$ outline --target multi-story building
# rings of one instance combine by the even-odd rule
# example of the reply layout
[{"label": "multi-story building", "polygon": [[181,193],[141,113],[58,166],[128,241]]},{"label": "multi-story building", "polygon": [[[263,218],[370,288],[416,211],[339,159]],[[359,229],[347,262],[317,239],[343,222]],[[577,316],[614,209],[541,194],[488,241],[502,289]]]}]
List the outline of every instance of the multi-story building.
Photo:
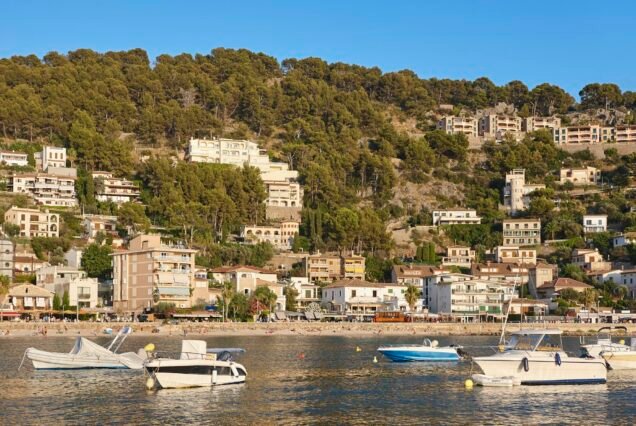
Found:
[{"label": "multi-story building", "polygon": [[533,264],[536,264],[536,250],[515,246],[504,245],[495,247],[494,254],[497,262],[502,263]]},{"label": "multi-story building", "polygon": [[593,287],[589,285],[579,281],[569,278],[557,278],[552,281],[545,283],[541,285],[536,289],[537,297],[542,298],[549,299],[560,293],[562,290],[569,289],[576,291],[580,293],[588,289],[592,289]]},{"label": "multi-story building", "polygon": [[555,144],[591,144],[608,142],[612,140],[613,136],[613,129],[610,127],[604,127],[597,125],[584,125],[582,126],[559,127],[553,129],[553,136]]},{"label": "multi-story building", "polygon": [[48,209],[43,212],[37,209],[20,208],[13,205],[4,215],[5,223],[8,223],[19,226],[20,230],[19,235],[26,238],[39,237],[58,237],[60,224],[59,215],[56,213],[49,213]]},{"label": "multi-story building", "polygon": [[503,307],[506,302],[512,299],[515,294],[514,285],[503,280],[484,280],[471,275],[451,273],[444,273],[439,275],[435,275],[428,278],[424,289],[425,301],[429,308],[429,312],[442,315],[470,321],[484,320],[496,318],[502,318],[505,314]]},{"label": "multi-story building", "polygon": [[433,225],[469,224],[481,224],[481,217],[477,215],[476,210],[472,209],[464,209],[458,208],[456,209],[433,210],[432,215],[432,219]]},{"label": "multi-story building", "polygon": [[583,223],[584,233],[590,233],[607,232],[607,215],[583,215]]},{"label": "multi-story building", "polygon": [[529,133],[535,131],[542,129],[553,129],[561,127],[561,119],[555,116],[545,117],[536,117],[528,117],[523,120],[522,130]]},{"label": "multi-story building", "polygon": [[510,135],[516,139],[518,139],[521,135],[521,118],[512,116],[497,114],[491,114],[483,116],[479,120],[479,127],[478,132],[480,136],[495,138],[497,140],[502,140],[506,135]]},{"label": "multi-story building", "polygon": [[471,264],[475,262],[476,256],[475,250],[473,250],[469,247],[463,246],[448,246],[446,252],[446,256],[442,258],[442,266],[455,266],[467,268],[470,268]]},{"label": "multi-story building", "polygon": [[[77,201],[75,189],[75,173],[71,172],[66,175],[61,174],[41,173],[31,173],[14,175],[7,178],[7,191],[15,193],[23,193],[27,194],[31,197],[39,204],[49,206],[72,207],[77,206]],[[70,169],[66,168],[65,171],[75,171],[75,169]]]},{"label": "multi-story building", "polygon": [[263,180],[268,196],[264,203],[268,206],[279,207],[302,207],[303,203],[303,190],[301,186],[298,182],[291,180],[276,181],[270,180],[265,180],[265,174],[263,174]]},{"label": "multi-story building", "polygon": [[106,172],[93,172],[92,176],[95,182],[96,194],[96,199],[103,202],[110,201],[119,204],[138,200],[140,195],[140,190],[137,184],[124,178],[117,178],[113,177],[112,173]]},{"label": "multi-story building", "polygon": [[614,141],[618,143],[625,143],[636,142],[636,125],[619,125],[614,128]]},{"label": "multi-story building", "polygon": [[13,281],[15,264],[14,259],[14,245],[12,241],[8,239],[0,239],[0,275],[7,277]]},{"label": "multi-story building", "polygon": [[330,282],[338,280],[352,279],[363,280],[365,276],[365,261],[364,257],[351,254],[347,256],[331,255],[326,255],[318,253],[303,258],[303,263],[304,269],[310,282]]},{"label": "multi-story building", "polygon": [[611,269],[611,262],[604,261],[602,256],[597,249],[574,249],[572,253],[571,262],[584,270],[589,272],[600,271],[606,271]]},{"label": "multi-story building", "polygon": [[392,271],[392,283],[407,285],[414,285],[418,287],[423,287],[426,279],[431,276],[440,274],[444,272],[444,269],[429,265],[405,264],[407,265],[394,265]]},{"label": "multi-story building", "polygon": [[517,285],[522,285],[527,283],[529,279],[529,269],[533,267],[532,265],[515,263],[500,263],[486,262],[488,263],[473,264],[471,268],[471,275],[480,279],[492,281],[503,281]]},{"label": "multi-story building", "polygon": [[41,152],[35,153],[34,157],[37,165],[41,170],[46,171],[51,167],[58,168],[66,168],[67,155],[66,148],[49,146],[45,146]]},{"label": "multi-story building", "polygon": [[81,216],[84,235],[90,239],[93,239],[100,233],[107,235],[116,236],[118,235],[117,230],[118,221],[117,216],[86,214]]},{"label": "multi-story building", "polygon": [[195,162],[229,164],[241,167],[247,165],[259,168],[263,172],[267,172],[275,170],[288,170],[288,165],[284,163],[271,162],[266,151],[259,148],[256,142],[245,140],[239,140],[219,138],[215,138],[210,140],[204,139],[196,139],[192,138],[189,142],[186,154],[186,161]]},{"label": "multi-story building", "polygon": [[[322,293],[322,305],[333,311],[343,314],[358,316],[373,316],[376,312],[385,311],[408,311],[410,308],[407,303],[405,297],[406,286],[397,284],[385,283],[373,283],[358,279],[354,280],[348,280],[338,281],[323,288]],[[415,304],[415,311],[420,311],[422,307],[422,298]]]},{"label": "multi-story building", "polygon": [[53,307],[53,301],[54,293],[38,286],[30,284],[21,284],[9,288],[7,299],[14,309],[22,312],[32,314],[37,319],[38,317],[46,312],[50,312]]},{"label": "multi-story building", "polygon": [[529,194],[537,190],[545,189],[545,184],[526,184],[525,179],[525,169],[513,169],[510,173],[506,174],[504,190],[504,206],[513,215],[520,211],[527,209],[530,202]]},{"label": "multi-story building", "polygon": [[503,221],[502,229],[503,241],[503,246],[525,246],[541,244],[541,223],[539,219],[508,219]]},{"label": "multi-story building", "polygon": [[538,288],[553,282],[553,280],[557,272],[557,266],[540,262],[535,265],[529,269],[528,287],[530,294],[535,298],[539,298]]},{"label": "multi-story building", "polygon": [[195,256],[198,251],[178,245],[172,245],[162,242],[160,235],[139,235],[131,240],[128,249],[113,253],[113,281],[114,295],[113,302],[115,311],[132,313],[139,312],[145,308],[150,308],[161,302],[173,303],[179,308],[189,308],[191,304],[190,293],[194,286]]},{"label": "multi-story building", "polygon": [[0,163],[11,166],[28,166],[28,157],[26,153],[22,153],[11,151],[0,151]]},{"label": "multi-story building", "polygon": [[261,225],[243,225],[241,228],[240,237],[247,243],[253,244],[257,243],[268,242],[275,248],[279,250],[286,251],[291,250],[294,239],[298,234],[299,230],[299,222],[295,221],[283,221],[278,224],[269,226]]},{"label": "multi-story building", "polygon": [[284,284],[278,283],[277,274],[273,271],[250,266],[236,266],[234,267],[224,267],[216,268],[211,270],[212,280],[218,283],[231,283],[235,292],[249,296],[259,287],[265,286],[274,292],[277,296],[275,304],[271,307],[277,311],[285,309],[286,301],[286,297],[284,293]]},{"label": "multi-story building", "polygon": [[449,134],[463,134],[469,137],[478,137],[478,124],[477,119],[468,117],[448,116],[444,116],[437,124],[437,128],[442,130]]},{"label": "multi-story building", "polygon": [[575,185],[587,185],[598,184],[601,180],[601,171],[594,167],[588,166],[587,167],[571,168],[560,168],[560,183],[563,184],[567,182],[571,182]]},{"label": "multi-story building", "polygon": [[93,308],[97,307],[98,301],[98,283],[97,279],[87,277],[86,272],[72,267],[62,266],[50,266],[41,268],[36,271],[36,281],[37,285],[57,294],[62,300],[64,293],[68,294],[70,306],[75,306],[79,308]]},{"label": "multi-story building", "polygon": [[291,277],[289,286],[295,289],[298,294],[296,298],[296,307],[301,311],[305,310],[308,305],[313,304],[320,304],[321,300],[321,289],[318,285],[310,283],[308,277]]}]

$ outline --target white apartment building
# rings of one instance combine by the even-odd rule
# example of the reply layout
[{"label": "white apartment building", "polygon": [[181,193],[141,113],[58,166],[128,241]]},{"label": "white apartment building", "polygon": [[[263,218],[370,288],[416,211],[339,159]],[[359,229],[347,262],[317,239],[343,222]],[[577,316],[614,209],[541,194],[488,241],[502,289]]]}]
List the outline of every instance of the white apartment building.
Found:
[{"label": "white apartment building", "polygon": [[66,168],[67,156],[66,148],[49,146],[45,146],[41,152],[35,153],[34,157],[36,161],[36,165],[42,169],[40,170],[46,171],[50,167],[62,168]]},{"label": "white apartment building", "polygon": [[503,221],[502,227],[503,243],[504,246],[524,246],[541,244],[541,223],[539,219],[508,219]]},{"label": "white apartment building", "polygon": [[583,223],[584,233],[588,233],[607,232],[607,215],[583,215]]},{"label": "white apartment building", "polygon": [[550,129],[550,130],[561,127],[561,119],[555,116],[545,117],[528,117],[523,120],[522,130],[529,133],[535,131],[542,129]]},{"label": "white apartment building", "polygon": [[243,225],[241,229],[240,237],[247,243],[252,244],[264,242],[269,242],[275,249],[286,251],[291,249],[293,244],[294,238],[298,235],[300,223],[296,221],[284,221],[276,225],[269,226]]},{"label": "white apartment building", "polygon": [[515,296],[514,284],[503,281],[493,281],[476,278],[471,275],[451,273],[438,274],[427,279],[424,290],[425,300],[431,313],[460,318],[465,321],[486,320],[490,318],[501,318],[505,315],[504,304]]},{"label": "white apartment building", "polygon": [[469,224],[481,224],[481,217],[477,215],[476,210],[472,209],[463,209],[459,208],[457,209],[434,210],[432,213],[432,219],[433,225]]},{"label": "white apartment building", "polygon": [[[322,289],[322,306],[332,311],[347,315],[373,316],[376,312],[387,311],[401,311],[405,312],[410,310],[405,298],[406,286],[398,284],[384,283],[373,283],[362,280],[346,280],[336,282]],[[422,299],[420,298],[414,307],[416,312],[422,310]]]},{"label": "white apartment building", "polygon": [[49,266],[41,268],[36,271],[36,281],[37,285],[57,294],[61,299],[66,291],[67,295],[68,293],[70,306],[76,306],[80,308],[93,308],[97,307],[98,301],[98,281],[94,278],[88,278],[85,271],[82,271],[75,268],[63,266]]},{"label": "white apartment building", "polygon": [[437,124],[437,128],[444,131],[448,134],[463,134],[469,137],[478,137],[478,124],[477,119],[468,117],[448,116],[444,116]]},{"label": "white apartment building", "polygon": [[636,142],[636,125],[619,125],[614,128],[614,135],[613,139],[618,143],[625,143]]},{"label": "white apartment building", "polygon": [[137,184],[124,178],[117,178],[113,177],[112,173],[106,172],[93,172],[92,176],[95,182],[96,194],[96,199],[103,202],[110,201],[119,204],[136,201],[140,196],[140,190]]},{"label": "white apartment building", "polygon": [[321,288],[317,285],[309,282],[308,277],[291,277],[289,286],[295,289],[298,293],[296,300],[297,302],[296,307],[302,311],[310,304],[315,303],[319,305],[321,301]]},{"label": "white apartment building", "polygon": [[521,135],[522,120],[518,117],[498,114],[491,114],[483,116],[479,120],[479,127],[478,134],[487,138],[494,138],[497,140],[502,140],[507,133],[517,139],[519,139]]},{"label": "white apartment building", "polygon": [[534,249],[530,249],[517,246],[498,246],[494,248],[494,253],[497,263],[503,263],[532,264],[532,265],[536,264],[537,251]]},{"label": "white apartment building", "polygon": [[28,157],[26,153],[22,153],[11,151],[0,151],[0,163],[11,166],[28,166]]},{"label": "white apartment building", "polygon": [[247,165],[259,168],[263,172],[268,172],[274,170],[288,170],[289,166],[285,163],[279,163],[271,162],[266,151],[259,148],[256,142],[245,140],[238,140],[221,138],[207,139],[196,139],[192,138],[189,142],[186,154],[186,160],[192,162],[216,163],[221,164],[229,164],[241,167]]},{"label": "white apartment building", "polygon": [[[7,191],[15,193],[22,193],[27,194],[39,204],[48,206],[73,207],[78,204],[75,189],[76,176],[64,176],[51,174],[33,173],[29,173],[10,176],[7,180]],[[64,169],[73,171],[76,169]]]},{"label": "white apartment building", "polygon": [[610,127],[604,127],[597,125],[587,125],[583,126],[558,127],[553,129],[553,136],[555,144],[591,144],[608,142],[613,139],[613,129]]},{"label": "white apartment building", "polygon": [[191,308],[191,292],[195,287],[194,281],[195,261],[196,250],[186,248],[180,245],[164,243],[159,235],[139,235],[130,241],[128,249],[117,251],[112,254],[113,262],[113,305],[115,310],[130,313],[138,313],[145,308],[150,308],[161,302],[174,303],[177,308]]},{"label": "white apartment building", "polygon": [[475,250],[473,250],[469,247],[463,246],[451,246],[446,249],[446,256],[442,258],[442,266],[455,266],[467,268],[470,268],[471,264],[475,262],[476,256]]},{"label": "white apartment building", "polygon": [[59,237],[60,219],[58,213],[49,213],[48,209],[43,212],[37,209],[30,209],[13,206],[4,214],[5,222],[19,226],[20,230],[19,236],[28,238],[37,237]]},{"label": "white apartment building", "polygon": [[265,176],[262,176],[267,192],[268,196],[264,203],[268,206],[279,207],[302,207],[303,203],[303,190],[300,184],[294,181],[279,181],[265,180]]},{"label": "white apartment building", "polygon": [[567,182],[571,182],[575,185],[589,185],[598,184],[601,180],[601,171],[595,167],[587,166],[588,167],[570,168],[560,168],[560,184],[563,184]]},{"label": "white apartment building", "polygon": [[545,184],[526,184],[525,179],[525,169],[514,169],[506,175],[505,179],[504,194],[504,207],[513,215],[520,211],[527,209],[530,202],[529,194],[537,190],[545,189]]},{"label": "white apartment building", "polygon": [[612,266],[611,262],[604,261],[602,256],[597,249],[574,249],[571,256],[571,262],[584,270],[589,272],[604,271],[610,270]]}]

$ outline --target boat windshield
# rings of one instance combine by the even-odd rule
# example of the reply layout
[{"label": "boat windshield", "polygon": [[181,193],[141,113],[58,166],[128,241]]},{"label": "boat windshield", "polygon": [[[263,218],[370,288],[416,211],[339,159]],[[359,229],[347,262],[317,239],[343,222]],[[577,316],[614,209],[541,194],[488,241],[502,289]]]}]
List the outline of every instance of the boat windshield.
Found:
[{"label": "boat windshield", "polygon": [[539,351],[555,351],[561,349],[561,336],[554,334],[530,334],[528,335],[513,335],[510,340],[506,348],[510,350]]}]

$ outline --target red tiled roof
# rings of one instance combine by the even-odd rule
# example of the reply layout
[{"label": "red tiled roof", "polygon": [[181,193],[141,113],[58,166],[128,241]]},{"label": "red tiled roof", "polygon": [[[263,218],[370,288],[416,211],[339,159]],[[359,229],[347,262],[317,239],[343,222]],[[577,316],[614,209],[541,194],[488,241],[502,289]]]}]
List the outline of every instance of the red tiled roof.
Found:
[{"label": "red tiled roof", "polygon": [[558,278],[554,280],[554,281],[542,284],[539,288],[553,288],[556,290],[561,289],[572,288],[585,289],[594,287],[579,281],[569,278]]}]

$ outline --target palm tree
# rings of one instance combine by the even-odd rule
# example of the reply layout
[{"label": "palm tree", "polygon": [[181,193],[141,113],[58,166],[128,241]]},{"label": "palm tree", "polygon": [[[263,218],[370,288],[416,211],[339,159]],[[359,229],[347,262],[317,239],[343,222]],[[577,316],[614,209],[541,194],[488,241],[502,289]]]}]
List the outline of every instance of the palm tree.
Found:
[{"label": "palm tree", "polygon": [[234,295],[234,288],[231,282],[223,282],[223,288],[220,295],[216,297],[223,305],[223,322],[226,322],[227,318],[227,313],[230,302]]},{"label": "palm tree", "polygon": [[599,295],[598,291],[594,289],[588,288],[589,289],[585,289],[582,296],[582,300],[586,308],[590,308],[595,305],[598,301]]},{"label": "palm tree", "polygon": [[415,311],[415,306],[417,302],[421,295],[421,290],[414,285],[413,284],[409,284],[406,289],[405,294],[405,298],[411,312]]}]

